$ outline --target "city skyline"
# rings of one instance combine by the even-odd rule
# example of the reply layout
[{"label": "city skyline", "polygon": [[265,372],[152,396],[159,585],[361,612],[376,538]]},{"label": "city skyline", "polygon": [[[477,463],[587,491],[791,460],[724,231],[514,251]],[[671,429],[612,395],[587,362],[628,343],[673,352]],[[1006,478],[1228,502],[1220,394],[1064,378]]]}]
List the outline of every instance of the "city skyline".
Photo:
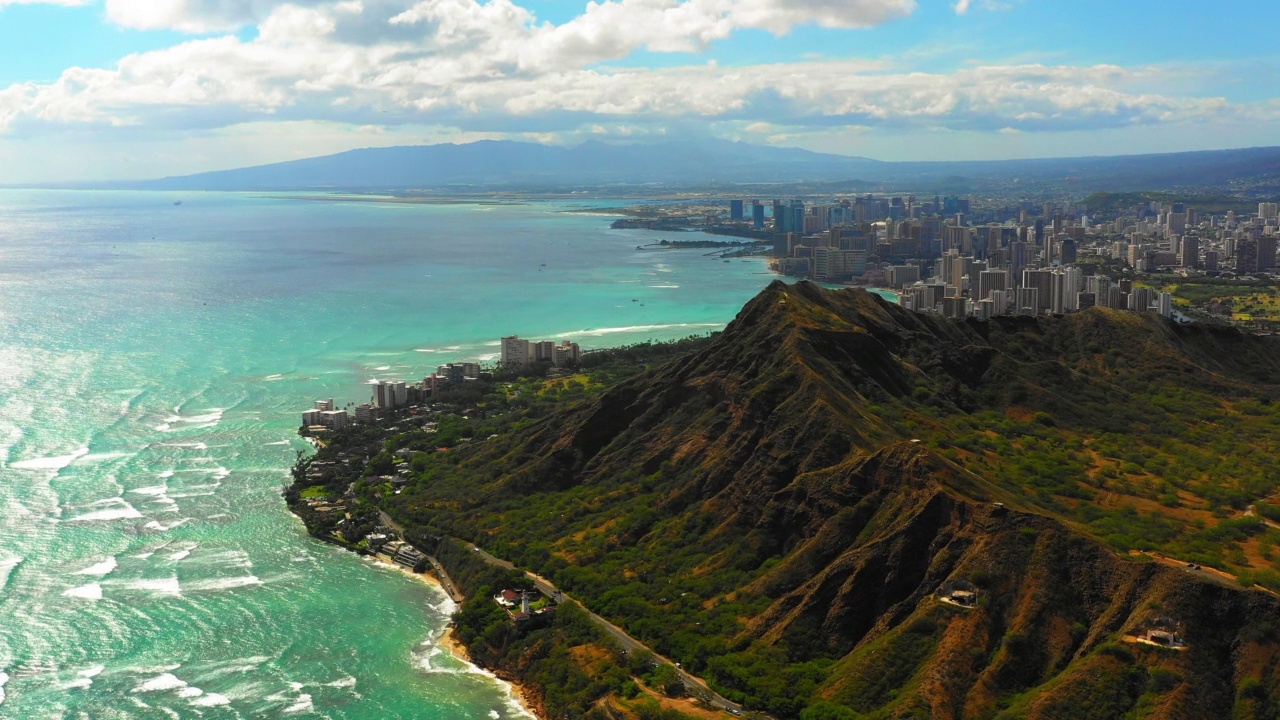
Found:
[{"label": "city skyline", "polygon": [[1280,12],[1263,1],[1210,8],[1197,4],[1076,2],[1069,10],[1038,0],[612,0],[587,4],[576,0],[296,0],[0,0],[0,183],[147,178],[310,157],[361,147],[505,139],[561,144],[701,136],[889,160],[997,159],[1128,154],[1272,145],[1280,127],[1280,100],[1272,89],[1280,63],[1240,41],[1242,29],[1267,26]]}]

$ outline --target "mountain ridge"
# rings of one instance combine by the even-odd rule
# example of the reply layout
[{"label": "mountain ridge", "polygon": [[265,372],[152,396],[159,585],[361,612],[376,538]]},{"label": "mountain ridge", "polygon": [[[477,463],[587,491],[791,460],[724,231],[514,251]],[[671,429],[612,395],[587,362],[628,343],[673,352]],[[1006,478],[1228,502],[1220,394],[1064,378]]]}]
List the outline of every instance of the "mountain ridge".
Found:
[{"label": "mountain ridge", "polygon": [[1271,147],[1107,157],[1049,158],[1023,160],[886,162],[867,158],[718,140],[657,142],[618,145],[595,141],[568,147],[523,142],[486,140],[470,143],[356,149],[333,155],[153,180],[119,184],[139,189],[273,191],[323,190],[390,191],[483,188],[562,188],[580,186],[666,184],[683,185],[819,182],[908,183],[943,187],[971,181],[980,183],[1021,181],[1086,187],[1090,190],[1153,190],[1187,186],[1214,186],[1247,176],[1273,181],[1280,176],[1280,147]]},{"label": "mountain ridge", "polygon": [[[710,681],[726,697],[786,718],[834,706],[834,717],[1126,717],[1144,707],[1155,717],[1271,717],[1280,683],[1280,639],[1272,620],[1280,610],[1275,596],[1127,554],[1154,541],[1116,536],[1118,529],[1186,525],[1165,544],[1203,553],[1208,532],[1230,533],[1211,541],[1249,549],[1265,527],[1229,517],[1198,531],[1194,519],[1214,517],[1197,498],[1235,487],[1260,496],[1275,490],[1244,473],[1182,482],[1181,516],[1146,510],[1143,467],[1114,478],[1061,460],[1026,473],[1018,463],[1068,450],[1109,472],[1112,434],[1140,444],[1158,424],[1211,418],[1222,410],[1205,406],[1192,418],[1147,383],[1183,383],[1186,373],[1204,375],[1200,394],[1237,406],[1280,397],[1280,343],[1227,328],[1178,326],[1154,315],[1094,309],[1068,316],[961,322],[914,314],[867,293],[776,282],[751,301],[711,345],[517,432],[460,453],[430,455],[416,481],[382,503],[405,526],[468,539],[554,580],[594,609]],[[1120,640],[1167,622],[1186,638],[1189,649],[1179,652]],[[972,589],[980,599],[971,610],[938,601],[949,588]],[[1021,451],[984,449],[1000,422],[1008,426]],[[1132,498],[1108,505],[1102,492]]]}]

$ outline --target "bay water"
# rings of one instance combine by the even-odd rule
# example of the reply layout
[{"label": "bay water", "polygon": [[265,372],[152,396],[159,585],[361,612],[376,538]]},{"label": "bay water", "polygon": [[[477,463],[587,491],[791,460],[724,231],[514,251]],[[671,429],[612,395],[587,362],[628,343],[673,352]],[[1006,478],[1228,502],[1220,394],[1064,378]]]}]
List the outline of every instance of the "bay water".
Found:
[{"label": "bay water", "polygon": [[771,279],[761,261],[708,259],[704,250],[636,250],[669,234],[610,229],[608,217],[563,212],[590,203],[456,204],[351,203],[232,194],[47,191],[2,191],[0,195],[0,718],[502,718],[524,716],[504,684],[444,654],[435,644],[453,607],[438,589],[309,538],[279,496],[297,452],[308,447],[295,436],[301,413],[320,397],[344,404],[369,400],[368,381],[381,378],[416,381],[446,361],[494,357],[501,335],[575,340],[588,347],[685,336],[719,328]]}]

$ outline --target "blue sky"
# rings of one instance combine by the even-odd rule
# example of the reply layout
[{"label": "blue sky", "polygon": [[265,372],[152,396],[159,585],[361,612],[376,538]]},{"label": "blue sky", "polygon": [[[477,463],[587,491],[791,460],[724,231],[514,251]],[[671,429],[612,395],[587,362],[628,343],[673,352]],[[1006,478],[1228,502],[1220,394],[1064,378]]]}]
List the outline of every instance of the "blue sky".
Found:
[{"label": "blue sky", "polygon": [[593,138],[619,142],[691,134],[895,160],[992,158],[1152,152],[1278,144],[1280,55],[1264,39],[1280,18],[1280,3],[1253,0],[1229,3],[1075,0],[601,0],[198,0],[0,0],[0,183],[160,176],[323,154],[365,146],[505,138],[567,144]]}]

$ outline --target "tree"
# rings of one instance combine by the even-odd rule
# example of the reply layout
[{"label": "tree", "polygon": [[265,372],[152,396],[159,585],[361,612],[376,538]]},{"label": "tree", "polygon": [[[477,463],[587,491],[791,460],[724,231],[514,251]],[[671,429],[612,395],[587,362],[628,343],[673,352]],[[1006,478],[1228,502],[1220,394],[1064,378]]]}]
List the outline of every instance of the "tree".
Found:
[{"label": "tree", "polygon": [[679,674],[673,666],[662,662],[651,674],[650,679],[654,686],[669,696],[676,697],[683,694],[684,686]]}]

